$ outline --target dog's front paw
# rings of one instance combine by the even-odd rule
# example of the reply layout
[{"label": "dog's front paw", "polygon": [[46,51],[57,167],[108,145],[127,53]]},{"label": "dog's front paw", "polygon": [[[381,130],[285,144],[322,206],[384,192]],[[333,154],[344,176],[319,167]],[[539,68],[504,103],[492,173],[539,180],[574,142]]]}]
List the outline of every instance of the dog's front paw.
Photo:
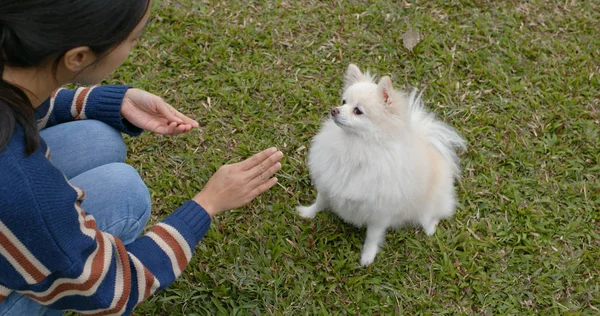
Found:
[{"label": "dog's front paw", "polygon": [[361,256],[360,257],[360,265],[364,267],[368,266],[369,265],[375,261],[375,255],[377,255],[377,253],[375,252],[363,252]]},{"label": "dog's front paw", "polygon": [[424,232],[425,232],[427,236],[431,236],[435,234],[437,225],[438,225],[439,220],[429,220],[422,224]]},{"label": "dog's front paw", "polygon": [[372,263],[373,263],[377,253],[377,249],[373,250],[371,250],[367,251],[367,250],[362,252],[360,262],[361,266],[366,266],[371,264]]},{"label": "dog's front paw", "polygon": [[296,207],[296,209],[297,213],[298,212],[301,217],[308,218],[314,218],[317,212],[315,207],[313,206],[305,207],[307,206],[300,206]]}]

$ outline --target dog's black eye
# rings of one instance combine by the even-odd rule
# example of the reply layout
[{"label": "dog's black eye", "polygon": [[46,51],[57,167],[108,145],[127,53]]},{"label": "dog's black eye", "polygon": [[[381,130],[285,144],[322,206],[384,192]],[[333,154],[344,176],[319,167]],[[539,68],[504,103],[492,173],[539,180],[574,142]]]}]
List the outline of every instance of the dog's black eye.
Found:
[{"label": "dog's black eye", "polygon": [[353,111],[354,114],[359,115],[363,114],[363,112],[357,107],[355,107]]},{"label": "dog's black eye", "polygon": [[346,104],[346,100],[343,100],[342,103],[342,105],[345,105]]}]

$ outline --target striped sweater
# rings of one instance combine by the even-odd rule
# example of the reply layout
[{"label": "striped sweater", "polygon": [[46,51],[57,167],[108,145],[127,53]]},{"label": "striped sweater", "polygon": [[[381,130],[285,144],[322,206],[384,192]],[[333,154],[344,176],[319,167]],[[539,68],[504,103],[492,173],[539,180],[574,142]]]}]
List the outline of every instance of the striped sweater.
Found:
[{"label": "striped sweater", "polygon": [[[65,176],[48,161],[50,150],[42,140],[38,149],[30,156],[25,156],[24,131],[18,124],[8,146],[0,152],[0,304],[13,290],[54,309],[77,311],[87,315],[130,314],[137,304],[158,290],[169,285],[180,275],[191,259],[195,246],[210,228],[210,217],[202,207],[192,201],[188,201],[161,222],[150,228],[146,234],[130,244],[124,245],[118,238],[97,229],[94,218],[81,207],[85,192],[69,183]],[[78,119],[98,119],[125,133],[135,135],[143,132],[121,118],[120,105],[128,86],[102,86],[72,90],[60,90],[36,110],[39,129]]]}]

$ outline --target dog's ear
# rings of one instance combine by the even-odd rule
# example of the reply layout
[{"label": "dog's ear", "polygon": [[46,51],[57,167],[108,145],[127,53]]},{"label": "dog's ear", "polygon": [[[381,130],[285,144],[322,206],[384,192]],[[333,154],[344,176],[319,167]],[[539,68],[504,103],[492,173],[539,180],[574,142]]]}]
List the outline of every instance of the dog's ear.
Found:
[{"label": "dog's ear", "polygon": [[344,90],[355,83],[359,82],[364,80],[364,76],[358,67],[354,64],[350,64],[345,74],[344,86]]},{"label": "dog's ear", "polygon": [[378,85],[381,96],[384,102],[388,107],[392,104],[393,90],[392,82],[389,76],[385,76],[383,77],[382,77]]}]

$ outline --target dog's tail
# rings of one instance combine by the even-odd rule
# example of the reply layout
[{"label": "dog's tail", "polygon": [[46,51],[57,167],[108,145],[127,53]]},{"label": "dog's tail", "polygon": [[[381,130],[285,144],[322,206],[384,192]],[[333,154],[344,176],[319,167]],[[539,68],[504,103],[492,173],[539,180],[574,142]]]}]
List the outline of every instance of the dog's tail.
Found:
[{"label": "dog's tail", "polygon": [[459,159],[456,150],[459,149],[464,151],[466,148],[466,142],[456,130],[448,125],[436,119],[434,114],[425,110],[423,102],[421,98],[422,92],[417,94],[417,89],[412,89],[408,98],[408,113],[410,125],[431,143],[450,164],[454,174],[457,179],[460,175]]}]

